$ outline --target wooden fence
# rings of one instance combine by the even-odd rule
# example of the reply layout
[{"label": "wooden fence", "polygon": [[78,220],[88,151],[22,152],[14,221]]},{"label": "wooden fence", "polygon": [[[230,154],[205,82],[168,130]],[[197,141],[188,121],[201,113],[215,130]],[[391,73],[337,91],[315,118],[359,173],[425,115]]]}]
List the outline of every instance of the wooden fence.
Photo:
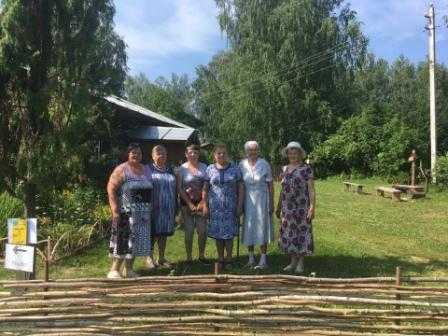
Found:
[{"label": "wooden fence", "polygon": [[316,278],[282,275],[241,276],[233,275],[172,276],[158,276],[113,280],[93,278],[45,282],[38,280],[24,282],[10,281],[0,282],[0,335],[44,335],[48,336],[117,335],[426,335],[448,335],[448,278],[418,278],[400,277],[398,272],[397,277],[363,278],[348,279]]}]

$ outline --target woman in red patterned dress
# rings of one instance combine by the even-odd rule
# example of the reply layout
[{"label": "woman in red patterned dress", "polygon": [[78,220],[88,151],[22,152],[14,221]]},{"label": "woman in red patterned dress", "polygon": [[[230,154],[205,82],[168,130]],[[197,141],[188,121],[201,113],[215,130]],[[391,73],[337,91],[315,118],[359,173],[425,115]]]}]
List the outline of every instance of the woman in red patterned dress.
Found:
[{"label": "woman in red patterned dress", "polygon": [[281,221],[279,241],[279,245],[282,250],[290,256],[290,264],[283,269],[285,272],[293,271],[301,274],[304,270],[304,256],[309,256],[313,254],[314,248],[312,228],[312,221],[314,217],[315,209],[315,194],[313,174],[311,167],[304,163],[305,152],[298,142],[290,142],[282,152],[288,159],[289,164],[283,167],[281,177],[281,193],[276,211],[276,215]]}]

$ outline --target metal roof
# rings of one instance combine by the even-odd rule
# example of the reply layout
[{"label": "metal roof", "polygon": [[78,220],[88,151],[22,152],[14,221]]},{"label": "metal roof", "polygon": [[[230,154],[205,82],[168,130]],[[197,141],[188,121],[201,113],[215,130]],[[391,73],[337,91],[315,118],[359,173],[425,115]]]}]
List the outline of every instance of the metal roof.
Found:
[{"label": "metal roof", "polygon": [[133,111],[138,113],[142,115],[159,121],[166,124],[180,128],[188,129],[192,129],[191,127],[182,123],[176,121],[172,119],[157,113],[149,110],[141,106],[132,103],[128,101],[113,95],[105,97],[105,100],[124,109]]},{"label": "metal roof", "polygon": [[128,131],[128,135],[132,138],[142,140],[159,140],[182,141],[187,141],[192,136],[196,129],[188,128],[171,127],[153,126],[144,126]]}]

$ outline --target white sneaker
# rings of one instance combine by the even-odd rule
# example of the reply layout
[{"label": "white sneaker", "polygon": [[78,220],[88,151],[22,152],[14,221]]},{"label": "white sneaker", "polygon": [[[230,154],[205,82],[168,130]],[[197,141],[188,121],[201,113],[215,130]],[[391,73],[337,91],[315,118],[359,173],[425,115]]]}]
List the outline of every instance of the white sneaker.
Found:
[{"label": "white sneaker", "polygon": [[147,257],[145,263],[146,261],[146,266],[148,270],[152,270],[156,268],[156,266],[152,258],[151,257]]},{"label": "white sneaker", "polygon": [[255,269],[261,270],[269,268],[268,267],[268,263],[267,265],[266,261],[260,261],[258,265],[254,267],[256,268]]},{"label": "white sneaker", "polygon": [[297,265],[295,269],[295,273],[300,274],[304,272],[304,260],[302,256],[301,258],[299,258]]},{"label": "white sneaker", "polygon": [[290,272],[294,270],[296,266],[297,265],[290,263],[292,264],[290,264],[282,269],[284,270],[282,271],[289,272]]},{"label": "white sneaker", "polygon": [[121,279],[122,277],[118,271],[114,270],[115,271],[111,271],[107,274],[107,278],[110,279]]}]

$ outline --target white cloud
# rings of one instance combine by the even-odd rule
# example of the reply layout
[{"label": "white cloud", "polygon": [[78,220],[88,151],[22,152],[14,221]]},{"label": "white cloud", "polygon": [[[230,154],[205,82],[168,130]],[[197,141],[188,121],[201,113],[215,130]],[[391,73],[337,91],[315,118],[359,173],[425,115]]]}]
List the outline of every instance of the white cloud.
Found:
[{"label": "white cloud", "polygon": [[[206,53],[212,53],[216,51],[216,47],[221,35],[216,18],[217,9],[213,0],[171,0],[165,3],[163,8],[158,1],[146,2],[143,7],[130,1],[125,6],[117,9],[118,13],[117,30],[127,43],[131,69],[143,64],[147,66],[155,65],[166,57],[195,52]],[[144,15],[144,11],[150,11],[153,15]]]},{"label": "white cloud", "polygon": [[[351,8],[357,11],[359,19],[363,22],[363,31],[370,37],[374,37],[378,40],[383,40],[391,42],[402,42],[406,40],[425,37],[425,26],[428,20],[423,16],[427,13],[430,1],[424,0],[348,0],[351,4]],[[438,0],[433,2],[436,9],[436,20],[440,25],[442,22],[442,15],[446,15],[447,7],[445,1]]]}]

